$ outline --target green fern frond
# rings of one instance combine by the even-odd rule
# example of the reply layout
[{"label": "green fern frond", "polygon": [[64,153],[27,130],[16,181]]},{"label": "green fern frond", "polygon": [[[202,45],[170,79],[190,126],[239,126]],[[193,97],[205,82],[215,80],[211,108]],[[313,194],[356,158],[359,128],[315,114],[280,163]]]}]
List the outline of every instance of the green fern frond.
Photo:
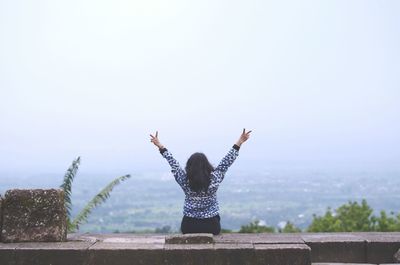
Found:
[{"label": "green fern frond", "polygon": [[67,222],[69,222],[71,215],[71,211],[72,205],[71,201],[72,187],[72,183],[75,177],[79,167],[80,163],[80,157],[77,157],[72,163],[65,174],[64,177],[62,185],[60,185],[60,188],[63,189],[64,193],[64,201],[67,213]]},{"label": "green fern frond", "polygon": [[92,210],[104,202],[109,198],[111,192],[115,186],[126,180],[131,177],[129,176],[131,175],[124,175],[126,176],[122,176],[115,179],[111,182],[92,199],[85,207],[75,218],[72,222],[71,225],[72,231],[76,229],[79,229],[79,225],[87,221],[87,219]]}]

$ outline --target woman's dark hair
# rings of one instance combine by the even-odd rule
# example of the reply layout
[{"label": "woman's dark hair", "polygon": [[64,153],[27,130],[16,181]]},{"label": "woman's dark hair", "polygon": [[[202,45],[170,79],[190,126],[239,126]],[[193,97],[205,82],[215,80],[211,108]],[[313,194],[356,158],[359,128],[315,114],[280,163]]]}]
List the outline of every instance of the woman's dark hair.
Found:
[{"label": "woman's dark hair", "polygon": [[206,191],[210,184],[210,179],[211,173],[214,169],[212,165],[209,162],[206,156],[202,153],[195,153],[191,155],[186,164],[186,168],[185,168],[189,183],[189,187],[195,192]]}]

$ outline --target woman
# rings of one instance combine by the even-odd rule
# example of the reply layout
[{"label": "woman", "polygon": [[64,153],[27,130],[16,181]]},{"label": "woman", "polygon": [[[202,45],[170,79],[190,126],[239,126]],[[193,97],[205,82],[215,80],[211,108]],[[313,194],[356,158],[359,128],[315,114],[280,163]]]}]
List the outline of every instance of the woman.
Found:
[{"label": "woman", "polygon": [[202,153],[194,153],[188,160],[184,171],[172,155],[160,142],[158,138],[158,131],[154,136],[150,134],[152,143],[158,147],[160,152],[170,165],[175,179],[185,193],[185,198],[183,214],[184,215],[181,224],[181,230],[183,234],[190,233],[211,233],[215,235],[219,234],[221,229],[220,224],[219,208],[216,193],[219,186],[223,179],[226,172],[238,156],[240,147],[249,138],[251,131],[246,132],[244,128],[238,141],[233,146],[215,169],[209,162],[206,156]]}]

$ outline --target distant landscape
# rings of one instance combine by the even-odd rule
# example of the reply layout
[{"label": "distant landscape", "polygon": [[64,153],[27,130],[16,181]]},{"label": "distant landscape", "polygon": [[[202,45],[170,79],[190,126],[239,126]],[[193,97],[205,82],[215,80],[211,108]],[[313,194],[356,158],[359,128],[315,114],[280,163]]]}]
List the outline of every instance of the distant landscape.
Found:
[{"label": "distant landscape", "polygon": [[[395,171],[330,170],[290,169],[277,168],[266,172],[248,173],[228,172],[227,176],[219,190],[220,214],[222,219],[222,227],[236,231],[243,225],[258,219],[263,224],[276,227],[283,226],[286,221],[290,221],[300,228],[304,229],[311,223],[313,214],[322,215],[329,206],[335,208],[351,200],[361,201],[364,197],[375,211],[384,210],[397,213],[400,211],[400,171]],[[169,172],[150,172],[146,173],[133,173],[131,178],[114,189],[109,200],[93,212],[88,223],[80,227],[80,232],[97,232],[101,233],[120,232],[150,232],[167,227],[172,232],[179,232],[184,195]],[[72,189],[73,210],[72,215],[76,214],[88,200],[117,175],[78,173]],[[63,173],[35,175],[25,174],[1,173],[0,182],[0,193],[4,194],[7,189],[16,188],[45,188],[58,187],[62,180]]]}]

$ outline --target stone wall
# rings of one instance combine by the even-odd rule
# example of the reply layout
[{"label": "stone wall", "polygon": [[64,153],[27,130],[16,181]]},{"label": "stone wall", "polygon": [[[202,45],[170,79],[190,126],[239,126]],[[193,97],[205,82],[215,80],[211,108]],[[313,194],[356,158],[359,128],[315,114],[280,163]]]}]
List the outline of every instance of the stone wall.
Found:
[{"label": "stone wall", "polygon": [[343,263],[356,264],[392,264],[396,262],[395,253],[400,247],[400,233],[322,233],[310,234],[306,233],[296,234],[224,234],[206,239],[207,235],[202,235],[196,239],[197,235],[193,237],[180,235],[170,236],[152,234],[148,235],[132,234],[70,234],[67,242],[61,242],[45,243],[41,242],[15,243],[0,243],[0,264],[37,265],[49,264],[56,265],[133,265],[138,264],[161,265],[255,265],[267,264],[280,265],[307,265],[324,263],[325,265]]},{"label": "stone wall", "polygon": [[66,214],[64,203],[64,194],[62,190],[56,189],[51,189],[45,190],[41,189],[27,190],[14,189],[6,191],[2,204],[2,219],[1,240],[4,242],[19,242],[34,241],[38,242],[65,241],[67,233]]}]

